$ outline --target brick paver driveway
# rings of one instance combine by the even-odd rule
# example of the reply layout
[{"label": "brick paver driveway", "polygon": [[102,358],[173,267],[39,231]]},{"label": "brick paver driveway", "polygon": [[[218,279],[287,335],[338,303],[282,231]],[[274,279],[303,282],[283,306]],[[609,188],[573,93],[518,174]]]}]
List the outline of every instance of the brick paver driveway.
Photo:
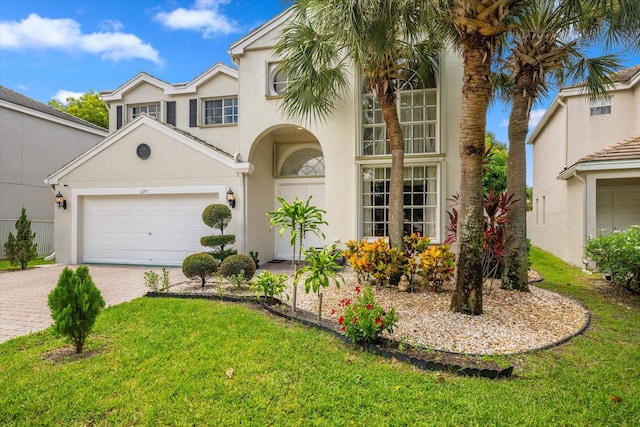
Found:
[{"label": "brick paver driveway", "polygon": [[[21,271],[0,272],[0,343],[14,337],[45,329],[51,325],[52,321],[47,303],[47,297],[56,284],[64,265],[48,265]],[[141,296],[148,291],[144,282],[144,271],[153,270],[161,274],[160,268],[129,266],[89,265],[89,272],[94,282],[101,292],[107,306],[115,305]],[[182,273],[180,268],[169,268],[171,282],[175,283],[186,280]],[[69,266],[75,270],[76,266]]]}]

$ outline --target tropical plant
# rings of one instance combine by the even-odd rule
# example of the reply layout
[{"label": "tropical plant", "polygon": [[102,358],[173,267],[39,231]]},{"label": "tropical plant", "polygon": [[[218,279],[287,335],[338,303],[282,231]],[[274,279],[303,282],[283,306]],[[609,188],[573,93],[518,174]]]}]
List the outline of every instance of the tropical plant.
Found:
[{"label": "tropical plant", "polygon": [[260,263],[259,256],[259,252],[257,251],[249,251],[249,254],[253,260],[256,265],[256,268],[259,268],[259,261]]},{"label": "tropical plant", "polygon": [[358,241],[348,241],[343,254],[356,274],[359,284],[366,282],[376,285],[382,285],[386,282],[390,282],[392,278],[402,273],[406,262],[405,254],[396,247],[390,247],[385,238],[381,238],[371,243],[366,240]]},{"label": "tropical plant", "polygon": [[487,132],[485,138],[485,153],[484,168],[482,176],[483,184],[483,192],[486,196],[491,188],[497,193],[501,193],[505,191],[507,186],[507,169],[508,155],[505,144],[497,140],[493,132]]},{"label": "tropical plant", "polygon": [[404,249],[405,263],[403,272],[408,276],[412,293],[414,291],[413,280],[413,276],[418,270],[420,266],[420,261],[419,254],[428,249],[430,244],[430,239],[427,237],[423,237],[418,233],[412,233],[412,234],[404,237]]},{"label": "tropical plant", "polygon": [[253,260],[250,256],[243,254],[236,254],[225,258],[220,266],[220,274],[224,277],[228,279],[233,277],[241,282],[245,282],[252,279],[256,270],[256,266]]},{"label": "tropical plant", "polygon": [[640,292],[640,225],[635,225],[625,231],[616,231],[606,235],[601,233],[597,237],[589,239],[585,247],[585,254],[595,262],[598,270],[610,277],[612,282],[625,287],[636,292]]},{"label": "tropical plant", "polygon": [[381,334],[385,331],[391,334],[398,322],[398,317],[394,308],[386,310],[376,302],[371,287],[365,286],[363,290],[358,287],[355,289],[358,294],[355,301],[348,299],[344,299],[340,302],[340,306],[344,308],[344,314],[339,318],[338,322],[341,326],[341,330],[353,343],[374,343],[378,341]]},{"label": "tropical plant", "polygon": [[277,296],[284,295],[288,299],[289,295],[285,293],[286,285],[287,275],[283,274],[274,274],[269,271],[263,271],[258,275],[256,276],[250,287],[252,291],[256,293],[259,302],[262,296],[268,299],[272,299]]},{"label": "tropical plant", "polygon": [[439,37],[427,37],[430,21],[422,18],[422,10],[414,0],[362,0],[355,2],[348,0],[297,0],[292,7],[292,18],[282,32],[275,51],[282,59],[281,69],[288,76],[289,84],[282,98],[281,107],[285,114],[295,119],[308,119],[325,120],[332,114],[338,101],[347,93],[350,76],[355,66],[355,74],[364,77],[364,90],[373,94],[381,109],[386,125],[386,133],[391,151],[391,174],[389,194],[389,238],[392,246],[403,248],[403,211],[404,141],[396,104],[396,89],[399,81],[418,80],[424,85],[433,80],[440,48]]},{"label": "tropical plant", "polygon": [[201,281],[201,286],[204,287],[207,278],[213,276],[218,270],[219,261],[210,254],[208,253],[198,253],[187,256],[184,260],[182,266],[182,271],[185,276],[192,279],[199,278]]},{"label": "tropical plant", "polygon": [[27,268],[29,262],[37,257],[37,245],[34,241],[36,233],[31,231],[31,222],[27,217],[25,208],[23,207],[19,218],[15,224],[16,232],[15,236],[10,232],[4,245],[5,252],[11,266],[19,265],[23,271]]},{"label": "tropical plant", "polygon": [[224,230],[230,223],[232,216],[231,210],[225,204],[213,204],[208,206],[203,210],[202,217],[203,221],[206,225],[219,231],[220,235],[215,235],[203,236],[200,241],[201,245],[213,248],[212,255],[217,259],[221,261],[229,256],[237,253],[236,250],[225,249],[226,245],[235,243],[236,235],[225,235]]},{"label": "tropical plant", "polygon": [[339,289],[341,281],[344,285],[344,279],[340,276],[339,272],[342,268],[335,260],[342,255],[336,248],[335,243],[331,248],[324,247],[319,251],[312,247],[305,251],[306,265],[295,272],[294,287],[298,283],[302,276],[305,276],[305,290],[307,294],[311,290],[317,294],[319,301],[318,320],[321,320],[322,304],[322,295],[320,292],[321,288],[326,288],[333,282]]},{"label": "tropical plant", "polygon": [[420,274],[426,283],[433,291],[438,292],[441,290],[443,283],[452,278],[455,271],[455,256],[448,244],[437,246],[432,246],[418,254],[420,261]]},{"label": "tropical plant", "polygon": [[[504,260],[504,270],[502,274],[502,288],[528,291],[528,267],[526,245],[526,163],[525,142],[529,129],[529,117],[531,109],[540,96],[546,95],[549,83],[561,85],[585,79],[584,88],[595,98],[605,96],[607,88],[612,85],[612,71],[620,65],[615,55],[607,55],[596,58],[588,58],[587,54],[591,46],[583,21],[586,16],[603,16],[610,6],[587,0],[544,0],[530,3],[525,13],[517,17],[507,42],[503,47],[509,52],[502,65],[502,73],[496,81],[500,83],[503,97],[513,104],[509,120],[509,150],[507,192],[517,196],[508,217],[506,231],[511,244],[506,250]],[[637,16],[640,22],[640,9],[636,6]]]},{"label": "tropical plant", "polygon": [[76,353],[82,353],[85,342],[100,312],[105,306],[105,302],[99,290],[95,285],[86,266],[79,266],[75,272],[66,266],[60,275],[57,285],[48,296],[48,303],[54,323],[53,328],[56,333],[69,337],[74,342]]}]

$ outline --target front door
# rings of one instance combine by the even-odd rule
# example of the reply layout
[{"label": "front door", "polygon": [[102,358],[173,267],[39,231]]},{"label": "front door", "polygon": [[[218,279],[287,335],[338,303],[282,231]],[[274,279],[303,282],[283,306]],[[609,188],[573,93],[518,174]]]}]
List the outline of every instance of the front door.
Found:
[{"label": "front door", "polygon": [[[282,198],[289,203],[293,203],[296,197],[306,203],[308,196],[312,196],[310,204],[320,209],[324,209],[324,179],[319,179],[310,178],[302,180],[276,180],[275,196]],[[291,260],[293,255],[293,249],[290,243],[291,234],[288,230],[280,237],[279,230],[274,229],[275,241],[275,255],[276,259],[287,260]],[[308,233],[303,242],[303,251],[310,247],[321,247],[325,245],[324,240],[313,233]],[[280,203],[276,198],[275,203],[275,209],[280,208]],[[323,232],[325,228],[323,225],[321,228]]]}]

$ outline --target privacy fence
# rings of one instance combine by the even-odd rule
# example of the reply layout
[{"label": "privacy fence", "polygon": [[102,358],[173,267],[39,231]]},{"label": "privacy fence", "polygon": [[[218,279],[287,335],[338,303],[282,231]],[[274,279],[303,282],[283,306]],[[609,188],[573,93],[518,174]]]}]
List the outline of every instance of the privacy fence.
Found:
[{"label": "privacy fence", "polygon": [[[50,255],[54,250],[54,225],[52,220],[31,220],[31,230],[36,233],[35,242],[37,246],[38,255],[42,257]],[[15,224],[18,219],[9,219],[7,220],[0,220],[0,259],[5,259],[6,255],[4,249],[4,244],[7,240],[9,233],[13,233],[14,237],[16,234]]]}]

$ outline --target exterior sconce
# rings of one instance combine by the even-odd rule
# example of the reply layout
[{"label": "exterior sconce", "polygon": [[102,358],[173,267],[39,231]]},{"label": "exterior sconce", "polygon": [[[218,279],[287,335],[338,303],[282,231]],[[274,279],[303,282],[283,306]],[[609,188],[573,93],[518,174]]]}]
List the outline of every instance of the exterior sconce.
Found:
[{"label": "exterior sconce", "polygon": [[231,208],[235,208],[235,205],[236,201],[234,192],[233,192],[230,188],[226,194],[226,198],[228,203]]},{"label": "exterior sconce", "polygon": [[59,191],[55,196],[55,201],[58,207],[58,208],[62,208],[66,210],[67,206],[67,203],[63,196]]}]

